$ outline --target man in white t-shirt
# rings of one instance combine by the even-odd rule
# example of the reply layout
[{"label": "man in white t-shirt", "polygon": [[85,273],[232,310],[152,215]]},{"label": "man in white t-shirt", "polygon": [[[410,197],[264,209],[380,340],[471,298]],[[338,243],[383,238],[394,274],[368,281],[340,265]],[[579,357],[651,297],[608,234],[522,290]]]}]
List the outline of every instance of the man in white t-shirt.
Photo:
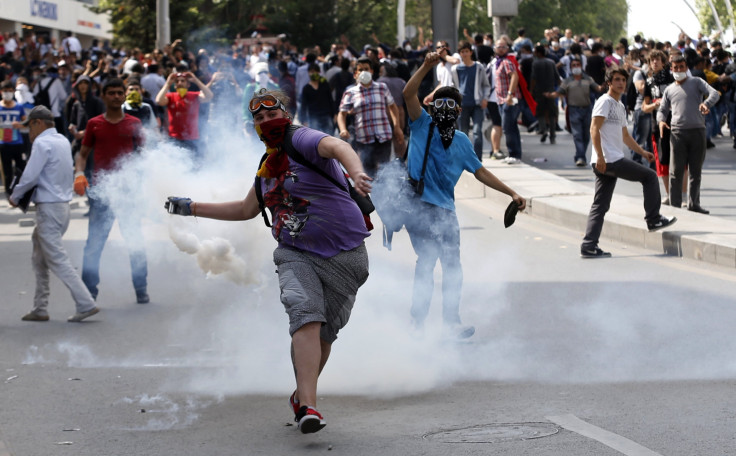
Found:
[{"label": "man in white t-shirt", "polygon": [[433,102],[435,92],[442,87],[453,86],[453,82],[451,70],[452,66],[461,63],[460,55],[458,54],[451,55],[448,43],[444,40],[439,40],[436,45],[436,51],[440,56],[441,60],[440,64],[436,67],[436,74],[437,84],[429,95],[427,95],[423,101],[424,105],[429,105]]},{"label": "man in white t-shirt", "polygon": [[624,69],[615,67],[608,70],[606,74],[606,81],[609,85],[609,91],[597,100],[593,108],[591,130],[591,137],[593,144],[593,152],[591,162],[596,178],[594,200],[589,214],[585,236],[581,248],[581,257],[586,258],[594,258],[611,257],[610,252],[605,252],[598,247],[598,242],[602,229],[605,215],[609,208],[617,178],[639,182],[643,185],[645,218],[649,231],[654,231],[670,225],[676,221],[675,216],[670,219],[661,215],[659,211],[661,204],[660,191],[656,173],[648,167],[640,165],[624,156],[624,144],[651,163],[655,156],[641,147],[628,133],[625,106],[619,101],[626,88],[628,73]]},{"label": "man in white t-shirt", "polygon": [[75,54],[76,56],[80,56],[82,52],[82,46],[78,38],[72,35],[72,31],[66,31],[66,37],[62,41],[61,46],[63,51],[65,55]]}]

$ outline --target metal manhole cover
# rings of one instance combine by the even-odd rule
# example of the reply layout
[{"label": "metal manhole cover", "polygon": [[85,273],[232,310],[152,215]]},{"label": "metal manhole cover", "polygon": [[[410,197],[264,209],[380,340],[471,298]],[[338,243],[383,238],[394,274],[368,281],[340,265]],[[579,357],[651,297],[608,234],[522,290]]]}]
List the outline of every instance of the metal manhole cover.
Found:
[{"label": "metal manhole cover", "polygon": [[497,423],[473,426],[464,428],[448,430],[443,430],[423,435],[423,439],[438,441],[444,443],[497,443],[510,441],[534,439],[539,438],[546,437],[559,433],[559,428],[554,423],[531,422],[527,423]]}]

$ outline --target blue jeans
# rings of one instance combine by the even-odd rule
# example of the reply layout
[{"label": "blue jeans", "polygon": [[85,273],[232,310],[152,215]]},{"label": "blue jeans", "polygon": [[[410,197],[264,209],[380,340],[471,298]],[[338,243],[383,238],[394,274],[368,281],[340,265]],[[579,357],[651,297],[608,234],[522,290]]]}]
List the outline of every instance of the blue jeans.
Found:
[{"label": "blue jeans", "polygon": [[592,106],[583,107],[569,106],[568,109],[570,124],[575,146],[575,155],[574,160],[582,159],[586,161],[586,153],[590,140],[590,129],[592,110]]},{"label": "blue jeans", "polygon": [[[94,298],[98,293],[100,258],[109,233],[116,218],[114,211],[105,203],[96,198],[90,197],[88,238],[84,250],[82,274],[82,280]],[[145,291],[147,286],[147,261],[143,243],[143,238],[140,223],[140,219],[130,214],[125,214],[126,218],[118,218],[121,233],[126,242],[129,253],[133,284],[136,291]]]},{"label": "blue jeans", "polygon": [[[652,127],[652,116],[639,110],[635,110],[633,116],[633,122],[632,137],[644,150],[652,152],[653,151],[651,139]],[[638,163],[643,163],[643,157],[632,150],[631,152],[631,158]]]},{"label": "blue jeans", "polygon": [[499,106],[502,117],[502,124],[503,132],[506,138],[506,144],[508,151],[508,156],[520,159],[522,154],[520,133],[517,121],[520,109],[518,104],[512,106],[507,104],[503,104]]},{"label": "blue jeans", "polygon": [[483,109],[478,105],[474,105],[469,107],[463,107],[458,120],[459,129],[466,134],[468,134],[470,130],[470,120],[472,117],[473,125],[473,148],[480,161],[482,158],[483,139],[482,128],[484,117]]},{"label": "blue jeans", "polygon": [[442,266],[443,322],[451,325],[460,323],[459,308],[463,277],[460,259],[460,232],[456,212],[418,201],[417,216],[410,219],[405,225],[417,258],[413,288],[411,315],[415,323],[421,326],[429,311],[434,287],[433,272],[438,259]]}]

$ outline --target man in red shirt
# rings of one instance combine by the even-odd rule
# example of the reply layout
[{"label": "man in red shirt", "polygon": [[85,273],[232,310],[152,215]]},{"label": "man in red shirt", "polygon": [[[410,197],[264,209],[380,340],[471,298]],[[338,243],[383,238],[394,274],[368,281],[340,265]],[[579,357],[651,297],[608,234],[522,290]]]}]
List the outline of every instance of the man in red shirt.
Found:
[{"label": "man in red shirt", "polygon": [[[195,158],[199,158],[199,111],[200,103],[209,102],[213,97],[212,91],[191,72],[170,73],[165,84],[156,96],[156,103],[168,108],[169,130],[169,136],[181,146],[190,150],[194,153]],[[189,91],[190,82],[194,83],[201,91]],[[175,83],[175,92],[169,92],[172,83]]]},{"label": "man in red shirt", "polygon": [[104,81],[102,89],[102,97],[107,112],[88,121],[80,152],[77,156],[74,190],[78,195],[83,195],[89,186],[84,171],[88,157],[93,153],[94,162],[93,175],[93,184],[88,195],[90,203],[88,238],[85,246],[82,273],[82,279],[95,300],[98,294],[100,256],[114,221],[118,218],[120,229],[129,250],[132,278],[138,304],[144,304],[149,302],[147,291],[147,263],[140,223],[140,218],[132,209],[124,212],[118,207],[112,207],[104,196],[95,191],[101,175],[119,169],[121,160],[143,145],[142,126],[140,120],[123,112],[122,106],[125,100],[125,87],[122,80],[115,78]]}]

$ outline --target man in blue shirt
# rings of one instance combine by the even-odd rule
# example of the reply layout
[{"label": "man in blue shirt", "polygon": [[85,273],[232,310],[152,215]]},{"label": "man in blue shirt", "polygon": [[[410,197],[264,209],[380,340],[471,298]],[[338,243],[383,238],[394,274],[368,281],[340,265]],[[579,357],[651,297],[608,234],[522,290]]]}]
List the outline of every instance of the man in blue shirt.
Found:
[{"label": "man in blue shirt", "polygon": [[20,123],[25,117],[24,107],[14,100],[15,94],[15,84],[11,81],[4,81],[0,86],[2,93],[2,99],[0,102],[0,157],[2,165],[5,190],[7,195],[10,195],[10,185],[14,176],[14,171],[16,168],[22,170],[25,166],[25,161],[23,155],[25,150],[23,138],[20,129]]},{"label": "man in blue shirt", "polygon": [[[410,79],[403,92],[410,121],[411,136],[407,164],[410,177],[416,181],[423,177],[424,187],[415,215],[405,224],[418,259],[416,264],[411,313],[414,329],[421,331],[428,313],[433,291],[433,271],[438,258],[443,267],[443,318],[445,335],[452,338],[469,338],[475,333],[475,327],[462,325],[459,314],[459,307],[462,284],[462,271],[460,263],[460,233],[454,202],[454,188],[464,170],[473,173],[478,180],[491,188],[511,196],[521,210],[525,209],[526,201],[502,182],[487,169],[483,167],[466,135],[455,130],[455,123],[462,110],[462,95],[455,87],[442,87],[436,91],[430,108],[431,115],[422,109],[417,94],[421,81],[440,61],[439,55],[433,52],[428,54],[421,66]],[[431,139],[425,173],[421,175],[426,145],[431,133]]]}]

